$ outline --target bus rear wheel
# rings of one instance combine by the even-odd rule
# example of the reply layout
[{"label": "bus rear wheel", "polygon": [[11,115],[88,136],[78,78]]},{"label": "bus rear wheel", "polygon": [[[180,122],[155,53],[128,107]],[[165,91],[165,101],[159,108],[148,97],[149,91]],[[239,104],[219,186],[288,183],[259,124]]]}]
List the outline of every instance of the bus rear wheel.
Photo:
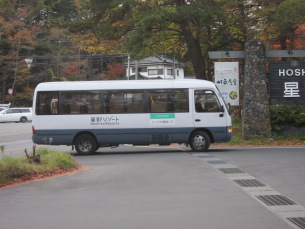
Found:
[{"label": "bus rear wheel", "polygon": [[87,154],[91,154],[95,153],[98,148],[95,138],[92,135],[88,134],[82,134],[76,138],[75,141],[75,148],[78,154],[83,154],[81,155]]},{"label": "bus rear wheel", "polygon": [[208,149],[210,145],[210,138],[208,134],[206,132],[202,131],[197,131],[193,133],[190,139],[189,143],[191,147],[194,152],[206,152]]}]

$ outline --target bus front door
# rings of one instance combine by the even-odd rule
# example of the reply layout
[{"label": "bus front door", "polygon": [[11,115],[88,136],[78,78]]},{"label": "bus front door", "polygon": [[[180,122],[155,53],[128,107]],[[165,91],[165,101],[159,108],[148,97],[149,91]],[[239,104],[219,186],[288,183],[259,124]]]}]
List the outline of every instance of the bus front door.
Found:
[{"label": "bus front door", "polygon": [[221,104],[216,94],[213,90],[194,90],[194,112],[193,110],[194,118],[194,125],[195,127],[208,129],[213,135],[215,142],[222,139],[222,138],[226,138],[227,126],[227,121],[226,112],[224,112],[224,108]]}]

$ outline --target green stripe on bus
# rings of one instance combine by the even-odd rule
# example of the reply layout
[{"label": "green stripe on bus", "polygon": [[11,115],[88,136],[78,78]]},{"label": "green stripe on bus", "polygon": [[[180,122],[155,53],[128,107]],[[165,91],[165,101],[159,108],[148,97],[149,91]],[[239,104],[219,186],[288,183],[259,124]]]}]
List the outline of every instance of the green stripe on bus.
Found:
[{"label": "green stripe on bus", "polygon": [[159,113],[161,114],[155,113],[157,114],[150,114],[150,119],[166,119],[175,118],[175,113]]}]

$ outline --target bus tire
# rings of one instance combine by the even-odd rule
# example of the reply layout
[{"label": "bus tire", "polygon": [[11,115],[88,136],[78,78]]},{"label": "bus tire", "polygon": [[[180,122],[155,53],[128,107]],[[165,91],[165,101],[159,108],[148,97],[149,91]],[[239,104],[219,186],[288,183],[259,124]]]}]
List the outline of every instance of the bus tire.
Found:
[{"label": "bus tire", "polygon": [[81,155],[87,154],[91,154],[95,153],[98,148],[95,138],[92,135],[88,134],[80,134],[75,140],[75,148],[78,154],[83,154]]},{"label": "bus tire", "polygon": [[202,131],[197,131],[192,134],[190,139],[189,144],[194,152],[206,152],[208,149],[210,145],[210,141],[211,141],[209,136],[206,132]]}]

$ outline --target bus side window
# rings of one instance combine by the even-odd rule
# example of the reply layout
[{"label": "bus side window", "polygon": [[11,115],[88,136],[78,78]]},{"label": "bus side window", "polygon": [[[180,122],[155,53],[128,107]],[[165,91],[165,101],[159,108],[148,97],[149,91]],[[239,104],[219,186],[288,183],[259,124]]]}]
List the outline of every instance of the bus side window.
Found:
[{"label": "bus side window", "polygon": [[68,103],[68,105],[62,105],[61,108],[61,113],[64,114],[71,114],[71,107]]},{"label": "bus side window", "polygon": [[149,102],[148,100],[149,108],[149,112],[154,113],[164,113],[168,112],[168,106],[167,91],[162,89],[158,89],[154,90],[150,90],[148,91],[149,95]]},{"label": "bus side window", "polygon": [[98,91],[67,91],[65,92],[61,92],[60,97],[60,114],[99,114],[101,111],[100,96],[100,92]]},{"label": "bus side window", "polygon": [[209,90],[195,90],[195,111],[200,113],[201,112],[221,112],[222,110],[220,104],[216,95],[213,91]]},{"label": "bus side window", "polygon": [[49,92],[38,92],[37,98],[36,109],[36,114],[39,115],[54,115],[58,114],[58,95],[59,93],[55,91],[51,91]]},{"label": "bus side window", "polygon": [[173,112],[189,112],[189,104],[188,93],[188,89],[175,89],[171,91],[172,94],[171,101],[173,105]]},{"label": "bus side window", "polygon": [[101,111],[100,96],[100,92],[98,91],[83,91],[80,95],[79,110],[80,114],[99,114]]},{"label": "bus side window", "polygon": [[104,97],[105,111],[107,113],[113,114],[124,113],[124,93],[120,91],[107,91],[104,93]]},{"label": "bus side window", "polygon": [[135,90],[137,91],[126,91],[125,93],[125,97],[126,113],[144,113],[144,91],[139,91]]},{"label": "bus side window", "polygon": [[[72,96],[72,94],[70,93],[65,92],[61,92],[60,101],[60,114],[71,114],[71,108],[73,111],[73,107],[71,104]],[[72,108],[70,107],[72,106]]]},{"label": "bus side window", "polygon": [[148,102],[149,112],[154,113],[168,113],[189,112],[189,108],[188,89],[157,89],[155,90],[148,90],[149,95],[148,98]]},{"label": "bus side window", "polygon": [[134,90],[129,90],[125,91],[105,91],[104,94],[104,99],[105,113],[119,114],[122,113],[144,113],[144,91]]},{"label": "bus side window", "polygon": [[80,114],[88,114],[88,106],[85,104],[81,105],[80,106]]}]

